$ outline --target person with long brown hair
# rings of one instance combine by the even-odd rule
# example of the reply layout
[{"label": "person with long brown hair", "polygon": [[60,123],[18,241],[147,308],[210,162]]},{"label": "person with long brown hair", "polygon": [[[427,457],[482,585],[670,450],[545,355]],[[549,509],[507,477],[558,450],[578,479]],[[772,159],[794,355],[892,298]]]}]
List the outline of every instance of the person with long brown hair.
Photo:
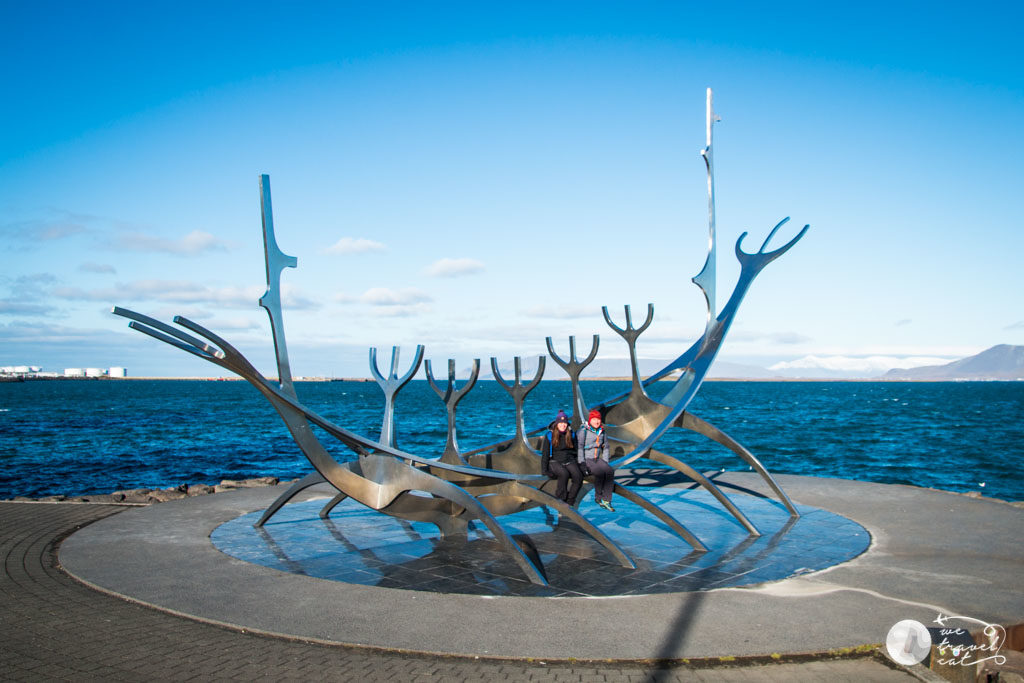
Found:
[{"label": "person with long brown hair", "polygon": [[558,414],[545,435],[542,447],[542,473],[558,481],[555,497],[571,505],[575,505],[577,496],[582,486],[583,475],[577,462],[577,446],[574,434],[569,425],[569,419],[563,410],[559,410]]}]

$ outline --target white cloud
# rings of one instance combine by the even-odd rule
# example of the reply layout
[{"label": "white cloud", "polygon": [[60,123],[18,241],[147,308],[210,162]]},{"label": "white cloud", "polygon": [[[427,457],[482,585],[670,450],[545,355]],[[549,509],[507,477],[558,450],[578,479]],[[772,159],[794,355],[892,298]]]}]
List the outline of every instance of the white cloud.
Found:
[{"label": "white cloud", "polygon": [[10,296],[0,299],[0,315],[18,315],[41,316],[50,314],[55,311],[54,307],[46,302],[52,287],[59,280],[53,275],[46,272],[19,276],[11,280],[4,278],[0,280],[9,286]]},{"label": "white cloud", "polygon": [[864,357],[842,356],[823,356],[809,355],[795,360],[776,363],[767,368],[774,371],[795,369],[806,370],[825,370],[843,372],[870,373],[882,374],[893,368],[903,369],[934,365],[944,365],[956,359],[947,357],[921,356],[908,356],[904,357],[875,355]]},{"label": "white cloud", "polygon": [[358,299],[343,292],[337,292],[332,298],[333,302],[345,304],[356,302]]},{"label": "white cloud", "polygon": [[58,282],[57,277],[49,273],[35,273],[37,274],[23,275],[14,279],[10,287],[13,297],[23,301],[32,300],[38,300],[48,295],[50,288]]},{"label": "white cloud", "polygon": [[1017,330],[1024,330],[1024,320],[1021,320],[1014,323],[1005,327],[1004,330],[1010,331]]},{"label": "white cloud", "polygon": [[160,320],[168,321],[175,316],[181,316],[198,322],[199,321],[209,319],[213,314],[207,309],[199,307],[195,307],[176,305],[170,305],[157,308],[152,311],[147,311],[147,314]]},{"label": "white cloud", "polygon": [[206,232],[195,230],[178,240],[169,240],[137,231],[120,233],[112,245],[116,248],[133,251],[166,253],[185,256],[193,256],[208,251],[227,251],[227,244]]},{"label": "white cloud", "polygon": [[389,318],[406,317],[412,317],[430,310],[429,304],[419,303],[418,304],[402,305],[393,305],[383,306],[375,309],[370,313],[375,317],[385,317]]},{"label": "white cloud", "polygon": [[424,274],[434,277],[456,277],[480,272],[484,270],[484,264],[478,260],[467,258],[446,258],[438,259],[424,270]]},{"label": "white cloud", "polygon": [[[119,283],[112,287],[87,290],[75,287],[56,287],[51,293],[58,298],[69,300],[98,301],[113,303],[121,301],[155,301],[208,306],[214,308],[251,308],[257,306],[259,298],[265,293],[265,287],[259,286],[214,288],[192,282],[157,280],[142,280],[125,283]],[[300,310],[316,310],[319,304],[305,297],[295,289],[283,285],[282,290],[282,305],[285,309]]]},{"label": "white cloud", "polygon": [[100,335],[109,335],[106,331],[91,329],[74,328],[46,323],[32,324],[21,322],[16,322],[6,325],[0,324],[0,338],[5,344],[23,342],[35,343],[52,342],[64,344],[81,342],[93,339]]},{"label": "white cloud", "polygon": [[560,319],[575,318],[585,318],[594,317],[600,314],[600,309],[596,307],[562,304],[556,305],[545,305],[535,306],[529,309],[524,310],[523,314],[528,316],[542,318],[556,318]]},{"label": "white cloud", "polygon": [[208,321],[202,322],[203,326],[215,331],[224,330],[242,331],[247,330],[257,330],[262,329],[262,325],[255,320],[247,318],[236,317],[230,318],[214,318]]},{"label": "white cloud", "polygon": [[29,303],[8,299],[0,300],[0,315],[19,315],[42,316],[48,315],[54,311],[53,307],[46,305]]},{"label": "white cloud", "polygon": [[364,238],[343,237],[331,246],[324,249],[324,253],[333,254],[351,254],[386,250],[386,246],[379,242]]},{"label": "white cloud", "polygon": [[[811,338],[796,332],[781,332],[767,333],[751,330],[738,330],[730,334],[729,341],[736,343],[764,343],[764,342],[787,345],[803,344],[812,340]],[[703,330],[699,333],[703,335]]]},{"label": "white cloud", "polygon": [[31,243],[59,240],[91,231],[86,224],[95,222],[97,217],[81,214],[76,214],[65,211],[53,211],[57,218],[20,221],[0,225],[0,233],[4,233],[5,237]]},{"label": "white cloud", "polygon": [[432,301],[432,297],[420,290],[413,288],[406,288],[399,290],[394,290],[387,288],[372,288],[361,294],[360,302],[376,306],[401,306]]},{"label": "white cloud", "polygon": [[79,265],[79,270],[83,272],[100,273],[106,273],[115,274],[116,272],[115,268],[111,265],[92,262],[85,262]]},{"label": "white cloud", "polygon": [[765,336],[767,339],[775,343],[788,345],[799,344],[811,341],[811,338],[794,332],[783,332],[779,333],[771,333]]}]

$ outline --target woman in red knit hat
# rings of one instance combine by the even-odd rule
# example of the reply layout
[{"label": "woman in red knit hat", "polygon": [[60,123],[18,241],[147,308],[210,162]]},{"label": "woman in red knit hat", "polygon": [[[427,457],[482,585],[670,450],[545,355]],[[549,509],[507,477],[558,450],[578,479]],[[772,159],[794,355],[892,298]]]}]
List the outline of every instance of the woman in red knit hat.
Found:
[{"label": "woman in red knit hat", "polygon": [[578,449],[577,461],[594,476],[595,484],[595,500],[601,507],[614,512],[611,502],[614,485],[614,469],[609,465],[610,453],[602,422],[603,420],[600,410],[594,409],[590,411],[587,422],[582,426],[577,435]]}]

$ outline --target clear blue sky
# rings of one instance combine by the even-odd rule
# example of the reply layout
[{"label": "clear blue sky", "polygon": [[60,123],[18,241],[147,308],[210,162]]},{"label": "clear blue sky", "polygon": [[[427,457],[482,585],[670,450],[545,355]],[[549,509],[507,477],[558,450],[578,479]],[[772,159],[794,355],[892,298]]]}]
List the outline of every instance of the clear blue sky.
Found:
[{"label": "clear blue sky", "polygon": [[165,319],[183,313],[239,345],[265,372],[274,373],[267,317],[255,304],[264,287],[257,176],[270,173],[279,245],[300,264],[285,273],[285,322],[295,374],[366,375],[366,347],[424,344],[433,362],[544,353],[544,337],[603,335],[602,356],[623,356],[626,346],[602,323],[600,307],[656,305],[655,323],[639,341],[641,356],[669,358],[690,344],[703,329],[703,296],[689,281],[705,259],[706,203],[703,162],[705,87],[715,90],[720,299],[724,303],[738,272],[731,248],[744,230],[753,249],[779,218],[793,216],[781,239],[811,223],[808,237],[757,280],[723,349],[722,360],[768,365],[782,361],[854,366],[875,355],[883,366],[962,357],[999,343],[1024,344],[1021,261],[1024,250],[1024,60],[1019,35],[1024,13],[1021,4],[824,3],[392,3],[26,3],[3,0],[0,27],[0,230],[4,247],[0,286],[0,365],[31,364],[46,368],[125,365],[133,375],[219,375],[222,371],[135,333],[108,311],[114,303]]}]

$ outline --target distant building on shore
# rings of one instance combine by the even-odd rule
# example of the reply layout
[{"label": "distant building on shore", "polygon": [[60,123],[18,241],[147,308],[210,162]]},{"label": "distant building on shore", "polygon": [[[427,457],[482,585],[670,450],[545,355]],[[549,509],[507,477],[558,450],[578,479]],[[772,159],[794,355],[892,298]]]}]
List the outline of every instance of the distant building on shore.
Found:
[{"label": "distant building on shore", "polygon": [[127,378],[126,367],[110,367],[109,369],[92,367],[88,368],[65,368],[62,373],[54,372],[44,372],[40,366],[18,365],[20,366],[0,366],[0,378],[13,379],[46,379],[69,378]]},{"label": "distant building on shore", "polygon": [[89,368],[66,368],[64,371],[64,377],[76,377],[99,378],[103,377],[114,378],[124,378],[128,376],[125,367],[112,367],[108,369],[92,367]]}]

